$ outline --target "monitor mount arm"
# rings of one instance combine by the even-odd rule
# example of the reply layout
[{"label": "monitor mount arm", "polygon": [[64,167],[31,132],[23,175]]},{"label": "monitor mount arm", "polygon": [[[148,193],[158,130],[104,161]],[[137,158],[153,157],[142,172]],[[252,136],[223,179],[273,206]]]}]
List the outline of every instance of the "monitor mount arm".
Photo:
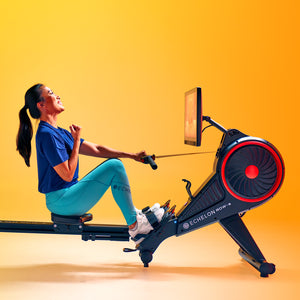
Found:
[{"label": "monitor mount arm", "polygon": [[211,125],[215,127],[224,133],[227,133],[227,130],[222,126],[213,120],[208,116],[204,116],[203,115],[202,120],[207,122],[211,124]]}]

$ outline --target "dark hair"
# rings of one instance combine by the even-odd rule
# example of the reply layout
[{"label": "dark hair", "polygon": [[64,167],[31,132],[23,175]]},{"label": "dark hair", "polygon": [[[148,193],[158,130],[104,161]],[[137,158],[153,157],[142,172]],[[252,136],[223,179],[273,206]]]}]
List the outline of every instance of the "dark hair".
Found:
[{"label": "dark hair", "polygon": [[33,134],[32,124],[29,117],[27,113],[28,108],[31,116],[31,117],[35,119],[39,119],[41,115],[40,111],[37,107],[37,103],[43,100],[41,96],[42,92],[40,88],[45,85],[41,84],[36,84],[27,90],[25,97],[25,104],[21,110],[20,109],[19,115],[20,123],[16,141],[17,146],[17,150],[24,159],[27,166],[30,167],[31,146],[31,142]]}]

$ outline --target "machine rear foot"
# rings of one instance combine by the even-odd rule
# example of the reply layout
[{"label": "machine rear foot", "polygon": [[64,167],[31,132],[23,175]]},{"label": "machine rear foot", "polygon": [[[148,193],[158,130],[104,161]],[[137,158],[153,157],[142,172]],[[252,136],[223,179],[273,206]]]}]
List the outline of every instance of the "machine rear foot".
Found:
[{"label": "machine rear foot", "polygon": [[262,263],[259,269],[260,273],[261,273],[260,276],[263,277],[268,277],[269,274],[273,274],[276,270],[276,268],[274,264],[265,262],[266,263]]},{"label": "machine rear foot", "polygon": [[239,251],[240,256],[244,259],[255,268],[260,272],[260,276],[263,277],[268,277],[268,275],[275,273],[276,269],[275,265],[271,263],[265,262],[267,261],[261,262],[260,262],[247,253],[247,252],[240,248]]}]

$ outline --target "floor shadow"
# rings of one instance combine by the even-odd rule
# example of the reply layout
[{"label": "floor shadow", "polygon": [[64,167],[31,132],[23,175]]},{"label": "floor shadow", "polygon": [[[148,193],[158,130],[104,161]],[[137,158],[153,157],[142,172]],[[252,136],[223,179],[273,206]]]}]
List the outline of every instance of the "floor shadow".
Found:
[{"label": "floor shadow", "polygon": [[[6,267],[0,268],[0,284],[19,282],[93,282],[110,280],[131,279],[160,281],[173,279],[175,275],[186,276],[201,277],[205,278],[209,277],[240,280],[257,280],[259,277],[259,272],[246,264],[242,263],[225,267],[182,267],[157,265],[153,265],[148,268],[144,268],[141,264],[103,264],[96,266],[89,266],[69,264],[48,264]],[[293,277],[295,281],[299,281],[299,275],[295,272],[281,270],[280,273],[290,280]],[[270,276],[275,276],[276,274]]]}]

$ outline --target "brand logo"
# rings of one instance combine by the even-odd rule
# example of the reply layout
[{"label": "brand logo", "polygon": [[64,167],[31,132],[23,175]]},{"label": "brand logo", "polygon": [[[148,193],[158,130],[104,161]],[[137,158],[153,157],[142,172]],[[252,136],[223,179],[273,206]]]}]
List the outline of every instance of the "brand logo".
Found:
[{"label": "brand logo", "polygon": [[184,229],[186,230],[190,227],[188,223],[184,223],[183,226]]},{"label": "brand logo", "polygon": [[187,222],[183,223],[183,228],[184,230],[188,230],[190,227],[195,226],[195,225],[213,217],[214,217],[216,221],[217,219],[216,215],[225,209],[229,208],[231,205],[231,203],[227,203],[223,205],[211,210],[204,213],[205,214],[198,215],[192,219],[191,219]]},{"label": "brand logo", "polygon": [[123,186],[119,185],[119,186],[115,184],[112,188],[119,191],[126,192],[130,193],[131,192],[129,187],[125,186]]}]

